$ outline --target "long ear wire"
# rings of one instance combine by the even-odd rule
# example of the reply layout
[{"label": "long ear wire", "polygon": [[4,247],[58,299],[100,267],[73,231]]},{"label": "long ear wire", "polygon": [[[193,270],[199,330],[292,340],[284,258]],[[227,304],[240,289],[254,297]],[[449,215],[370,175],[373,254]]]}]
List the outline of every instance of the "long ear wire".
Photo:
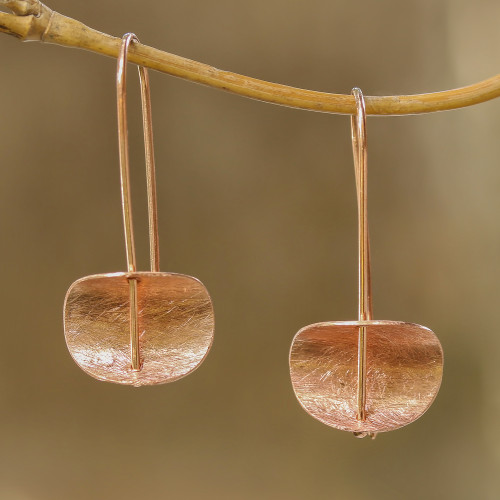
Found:
[{"label": "long ear wire", "polygon": [[[354,88],[352,92],[356,101],[356,115],[351,116],[351,132],[356,181],[358,208],[358,244],[359,284],[358,321],[372,320],[371,288],[367,208],[367,162],[366,139],[366,115],[363,94],[359,88]],[[366,421],[366,326],[360,326],[358,340],[357,401],[357,420]]]},{"label": "long ear wire", "polygon": [[[129,46],[133,42],[139,42],[138,38],[131,32],[123,36],[117,63],[117,101],[121,186],[122,204],[128,272],[136,272],[136,262],[131,202],[129,165],[127,112],[126,107],[126,69]],[[154,157],[153,142],[152,120],[149,77],[147,71],[144,67],[138,66],[141,86],[141,95],[146,165],[150,251],[150,264],[152,272],[159,272],[158,218],[157,211],[155,165]]]},{"label": "long ear wire", "polygon": [[[139,42],[138,38],[132,32],[123,36],[118,57],[116,82],[117,86],[117,104],[121,187],[122,205],[127,263],[128,273],[136,273],[136,260],[131,201],[128,144],[128,130],[126,100],[126,73],[128,50],[132,41]],[[159,253],[156,190],[155,170],[149,78],[145,67],[139,66],[139,72],[141,87],[141,96],[146,162],[150,250],[150,264],[152,272],[159,272]],[[128,278],[129,288],[130,318],[130,349],[132,369],[136,371],[141,371],[138,317],[137,280],[132,276]]]}]

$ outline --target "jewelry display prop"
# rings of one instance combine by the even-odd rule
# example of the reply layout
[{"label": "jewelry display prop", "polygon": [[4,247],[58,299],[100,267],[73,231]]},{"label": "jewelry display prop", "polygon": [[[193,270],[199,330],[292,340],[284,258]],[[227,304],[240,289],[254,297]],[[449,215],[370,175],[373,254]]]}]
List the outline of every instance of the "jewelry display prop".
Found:
[{"label": "jewelry display prop", "polygon": [[[270,103],[312,111],[353,115],[355,112],[355,101],[352,95],[333,94],[296,88],[280,84],[273,83],[226,71],[137,43],[130,51],[130,62],[181,78],[242,96]],[[0,0],[0,4],[9,8],[14,14],[0,12],[0,31],[26,41],[39,41],[69,47],[79,48],[117,58],[119,51],[120,39],[93,29],[76,20],[57,13],[38,0]],[[440,92],[412,95],[390,96],[366,96],[366,113],[376,115],[397,115],[425,113],[454,109],[474,105],[500,96],[500,74],[465,87]]]},{"label": "jewelry display prop", "polygon": [[206,289],[200,281],[190,276],[160,272],[155,172],[149,78],[145,67],[139,67],[146,161],[151,272],[137,272],[136,267],[129,174],[128,131],[126,108],[126,69],[128,48],[132,41],[139,42],[135,34],[127,34],[123,36],[117,67],[117,101],[122,204],[127,260],[127,272],[94,275],[82,278],[73,283],[67,293],[64,308],[64,329],[67,346],[76,363],[87,373],[100,380],[137,386],[158,384],[174,381],[190,373],[199,366],[207,354],[213,341],[214,321],[212,302]]},{"label": "jewelry display prop", "polygon": [[367,171],[366,116],[363,95],[359,88],[352,91],[356,101],[356,114],[350,118],[358,204],[358,234],[359,296],[358,321],[327,322],[310,325],[300,330],[293,339],[290,354],[290,369],[292,385],[299,402],[308,413],[325,424],[354,433],[358,438],[396,429],[415,421],[427,410],[435,398],[441,384],[443,363],[443,355],[440,342],[432,331],[425,327],[410,323],[373,320],[371,288],[371,274],[367,206]]}]

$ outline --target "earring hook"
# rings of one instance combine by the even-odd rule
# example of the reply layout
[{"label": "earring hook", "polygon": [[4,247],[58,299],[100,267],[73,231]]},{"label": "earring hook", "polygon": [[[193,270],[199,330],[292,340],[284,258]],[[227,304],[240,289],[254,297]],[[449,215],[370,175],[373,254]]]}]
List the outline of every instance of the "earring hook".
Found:
[{"label": "earring hook", "polygon": [[359,256],[359,320],[368,320],[372,319],[373,314],[371,288],[371,265],[367,210],[367,150],[366,127],[366,116],[364,96],[359,88],[354,88],[352,91],[356,101],[356,115],[351,115],[351,127],[352,145],[354,161],[358,207]]},{"label": "earring hook", "polygon": [[[363,94],[359,88],[355,88],[351,91],[356,103],[356,114],[351,116],[351,132],[356,182],[358,207],[358,260],[359,272],[358,291],[359,295],[358,310],[358,318],[359,322],[372,320],[371,274],[367,206],[367,151],[366,128],[366,114]],[[358,344],[357,420],[364,421],[366,417],[366,326],[360,326]]]},{"label": "earring hook", "polygon": [[[139,43],[137,36],[131,32],[123,36],[117,63],[117,102],[121,185],[123,220],[124,226],[128,272],[136,272],[136,261],[132,215],[129,166],[127,109],[126,104],[126,70],[129,47],[132,41]],[[152,117],[151,108],[149,74],[143,66],[138,67],[141,89],[141,97],[145,151],[147,186],[150,252],[150,264],[152,272],[159,272],[159,253],[155,166],[153,144]]]},{"label": "earring hook", "polygon": [[[136,273],[136,260],[131,201],[129,163],[127,110],[126,105],[126,70],[129,47],[132,41],[139,42],[138,38],[132,32],[123,36],[118,57],[116,82],[117,86],[117,104],[121,187],[122,205],[125,239],[128,273]],[[144,67],[138,66],[141,89],[141,99],[144,135],[147,187],[149,233],[150,255],[151,272],[159,272],[159,251],[155,171],[149,77],[147,71]],[[130,333],[131,365],[133,371],[141,371],[138,317],[137,279],[132,276],[128,279],[129,287],[130,321],[129,319]]]}]

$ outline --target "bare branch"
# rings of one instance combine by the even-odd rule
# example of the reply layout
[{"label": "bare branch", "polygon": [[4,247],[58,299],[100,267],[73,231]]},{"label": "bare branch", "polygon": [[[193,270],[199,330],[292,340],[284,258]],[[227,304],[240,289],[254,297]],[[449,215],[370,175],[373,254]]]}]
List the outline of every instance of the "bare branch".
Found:
[{"label": "bare branch", "polygon": [[[140,44],[134,44],[129,53],[129,60],[134,63],[178,77],[257,100],[301,109],[338,114],[353,114],[355,110],[354,98],[350,95],[332,94],[296,88],[264,81],[225,71]],[[94,30],[75,20],[54,12],[38,0],[0,0],[0,5],[9,8],[14,14],[0,12],[0,31],[25,40],[36,40],[71,47],[80,48],[116,58],[118,54],[120,39]],[[440,92],[426,94],[399,96],[366,96],[366,113],[374,115],[397,115],[423,113],[454,109],[477,104],[500,96],[500,74],[467,87]]]}]

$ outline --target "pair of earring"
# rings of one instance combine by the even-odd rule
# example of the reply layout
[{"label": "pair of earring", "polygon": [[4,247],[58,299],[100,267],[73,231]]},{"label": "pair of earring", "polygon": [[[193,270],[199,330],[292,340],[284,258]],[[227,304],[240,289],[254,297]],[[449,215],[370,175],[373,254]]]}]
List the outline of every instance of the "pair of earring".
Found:
[{"label": "pair of earring", "polygon": [[[138,386],[171,382],[188,374],[199,366],[207,354],[213,341],[214,319],[212,302],[206,288],[195,278],[179,274],[159,272],[159,261],[155,175],[149,83],[146,69],[139,66],[146,156],[151,272],[137,272],[136,267],[130,197],[126,107],[126,65],[129,45],[138,38],[128,33],[122,40],[117,69],[118,118],[122,203],[128,268],[126,272],[90,276],[77,280],[68,291],[65,302],[64,325],[67,346],[75,361],[85,372],[101,380]],[[372,319],[370,256],[367,217],[367,172],[365,103],[361,90],[353,89],[357,114],[351,118],[351,126],[358,202],[359,258],[359,321],[320,323],[308,326],[299,331],[293,340],[290,352],[290,369],[293,388],[300,403],[306,411],[321,422],[361,437],[399,428],[413,421],[425,412],[437,394],[442,376],[442,348],[433,331],[419,325],[393,321],[376,321]]]}]

